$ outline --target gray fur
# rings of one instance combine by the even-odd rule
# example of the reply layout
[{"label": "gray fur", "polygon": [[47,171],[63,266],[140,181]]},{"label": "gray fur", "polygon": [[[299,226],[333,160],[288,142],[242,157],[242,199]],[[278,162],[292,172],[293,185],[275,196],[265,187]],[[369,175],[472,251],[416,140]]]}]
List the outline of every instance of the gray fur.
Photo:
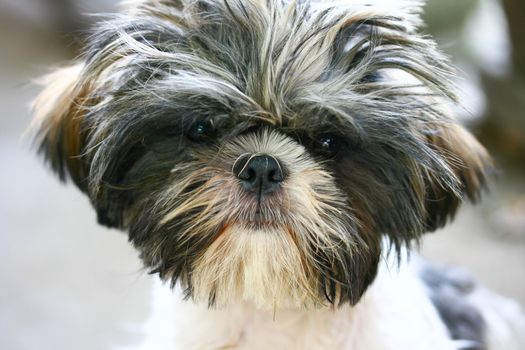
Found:
[{"label": "gray fur", "polygon": [[469,297],[477,287],[471,276],[459,270],[443,268],[427,264],[421,272],[421,277],[427,286],[429,291],[430,297],[440,316],[447,327],[452,339],[466,341],[470,341],[470,346],[463,348],[467,350],[487,350],[487,344],[486,340],[487,328],[486,323],[480,311],[476,308],[475,304],[469,301]]}]

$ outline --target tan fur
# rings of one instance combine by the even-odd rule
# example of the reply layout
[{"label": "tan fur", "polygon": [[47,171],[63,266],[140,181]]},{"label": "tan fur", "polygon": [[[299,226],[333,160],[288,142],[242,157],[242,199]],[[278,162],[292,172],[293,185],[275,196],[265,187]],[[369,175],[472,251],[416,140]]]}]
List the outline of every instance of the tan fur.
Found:
[{"label": "tan fur", "polygon": [[81,89],[78,88],[79,77],[84,65],[79,63],[59,69],[41,79],[41,83],[45,88],[33,103],[33,108],[35,116],[30,129],[40,130],[41,136],[47,144],[61,146],[60,152],[62,152],[67,164],[70,174],[75,182],[80,182],[82,175],[81,163],[79,159],[82,141],[81,138],[81,124],[83,116],[82,109],[82,96]]},{"label": "tan fur", "polygon": [[300,307],[314,303],[318,304],[322,303],[312,281],[312,271],[307,265],[303,264],[302,252],[293,240],[292,235],[282,228],[255,230],[238,225],[226,230],[208,249],[195,266],[192,277],[194,282],[195,296],[198,301],[206,301],[210,294],[214,295],[217,306],[222,307],[228,304],[233,300],[249,300],[254,302],[257,307],[264,308]]},{"label": "tan fur", "polygon": [[477,190],[484,185],[483,182],[485,168],[492,165],[491,159],[484,147],[466,130],[462,127],[456,124],[450,124],[443,128],[443,133],[433,140],[436,145],[445,155],[448,159],[458,177],[463,181],[464,189],[469,197],[476,196]]}]

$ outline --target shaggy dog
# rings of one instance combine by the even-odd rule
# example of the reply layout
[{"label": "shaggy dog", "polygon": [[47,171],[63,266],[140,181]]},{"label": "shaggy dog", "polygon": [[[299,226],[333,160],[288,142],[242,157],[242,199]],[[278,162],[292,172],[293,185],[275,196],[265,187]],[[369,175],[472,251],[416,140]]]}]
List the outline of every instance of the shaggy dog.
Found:
[{"label": "shaggy dog", "polygon": [[230,0],[135,0],[126,2],[123,11],[98,25],[77,62],[47,77],[47,86],[35,104],[39,149],[62,179],[69,178],[89,197],[101,224],[127,231],[146,267],[166,283],[156,291],[154,314],[145,327],[148,336],[142,349],[347,349],[370,350],[523,349],[511,335],[520,311],[494,312],[493,308],[514,308],[511,303],[478,289],[468,278],[429,265],[417,258],[407,259],[408,249],[425,233],[441,227],[453,216],[464,199],[477,200],[492,164],[484,148],[449,114],[456,97],[451,83],[454,73],[431,39],[419,33],[421,1],[354,0],[340,1]]}]

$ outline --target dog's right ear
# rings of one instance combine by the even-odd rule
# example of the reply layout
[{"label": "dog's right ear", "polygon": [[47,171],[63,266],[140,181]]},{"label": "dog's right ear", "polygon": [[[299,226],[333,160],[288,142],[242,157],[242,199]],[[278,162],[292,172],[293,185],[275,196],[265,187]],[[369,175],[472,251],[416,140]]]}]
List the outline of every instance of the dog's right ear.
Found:
[{"label": "dog's right ear", "polygon": [[45,87],[33,104],[34,119],[31,128],[35,130],[39,151],[46,159],[63,182],[69,177],[83,191],[87,191],[87,184],[85,180],[88,170],[81,158],[85,136],[83,125],[85,113],[84,106],[85,92],[80,83],[81,74],[84,67],[83,62],[59,69],[40,80]]}]

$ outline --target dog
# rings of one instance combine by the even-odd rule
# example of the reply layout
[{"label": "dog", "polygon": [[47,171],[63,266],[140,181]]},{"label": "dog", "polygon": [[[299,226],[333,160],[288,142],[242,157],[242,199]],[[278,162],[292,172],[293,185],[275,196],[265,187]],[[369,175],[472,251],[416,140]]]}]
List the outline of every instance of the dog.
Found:
[{"label": "dog", "polygon": [[523,315],[516,305],[479,287],[465,275],[429,264],[410,251],[423,235],[447,224],[465,200],[476,201],[485,187],[493,164],[484,147],[452,117],[456,98],[453,69],[430,37],[420,34],[422,1],[412,0],[287,1],[281,0],[132,0],[124,3],[122,12],[101,22],[89,37],[82,55],[75,62],[45,77],[45,88],[34,104],[38,149],[62,180],[70,179],[90,200],[102,225],[127,231],[147,270],[161,278],[155,287],[153,315],[143,328],[146,335],[140,349],[400,349],[405,350],[488,349],[523,349]]}]

